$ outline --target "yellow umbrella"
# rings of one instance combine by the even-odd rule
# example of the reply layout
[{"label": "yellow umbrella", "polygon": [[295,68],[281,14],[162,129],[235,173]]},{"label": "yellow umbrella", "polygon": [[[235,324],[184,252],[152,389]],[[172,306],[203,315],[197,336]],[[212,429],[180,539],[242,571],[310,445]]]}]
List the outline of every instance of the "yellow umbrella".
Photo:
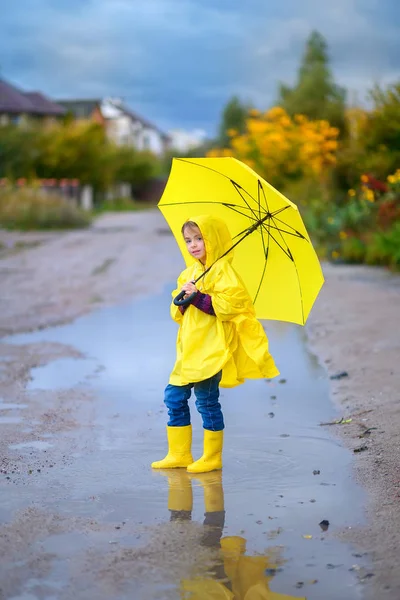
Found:
[{"label": "yellow umbrella", "polygon": [[286,321],[304,325],[324,281],[320,264],[296,205],[291,202],[250,168],[233,157],[216,158],[174,159],[170,175],[163,195],[158,205],[169,225],[184,256],[187,252],[181,231],[183,223],[195,215],[208,214],[224,220],[232,236],[234,251],[233,266],[242,278],[252,298],[258,318]]}]

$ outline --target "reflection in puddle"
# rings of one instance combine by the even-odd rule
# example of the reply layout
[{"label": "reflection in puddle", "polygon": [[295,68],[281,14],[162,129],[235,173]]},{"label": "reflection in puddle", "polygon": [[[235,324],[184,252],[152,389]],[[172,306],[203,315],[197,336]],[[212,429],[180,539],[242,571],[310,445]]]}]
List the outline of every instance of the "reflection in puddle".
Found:
[{"label": "reflection in puddle", "polygon": [[53,445],[48,442],[43,441],[39,440],[34,440],[36,441],[32,441],[14,444],[10,444],[9,447],[10,449],[17,450],[26,449],[45,450],[51,447]]},{"label": "reflection in puddle", "polygon": [[12,417],[4,416],[0,416],[0,424],[17,424],[22,422],[22,418],[18,417]]},{"label": "reflection in puddle", "polygon": [[6,403],[0,401],[0,411],[3,410],[7,410],[22,409],[27,408],[28,405],[26,404]]},{"label": "reflection in puddle", "polygon": [[[166,470],[161,473],[168,478],[168,506],[171,523],[191,521],[193,504],[192,481],[204,488],[204,512],[203,531],[198,544],[211,550],[217,550],[214,561],[205,573],[198,575],[195,564],[193,576],[181,580],[180,587],[184,594],[184,598],[195,600],[218,599],[228,599],[243,600],[252,598],[261,599],[288,600],[298,598],[305,600],[303,596],[273,593],[269,586],[275,574],[282,571],[285,562],[282,557],[282,548],[278,547],[267,548],[263,554],[252,554],[246,551],[247,539],[242,535],[224,535],[225,517],[225,505],[221,471],[192,476],[182,470]],[[298,582],[298,587],[303,587],[306,583]],[[313,584],[318,582],[314,581],[308,583]]]},{"label": "reflection in puddle", "polygon": [[46,365],[31,369],[31,380],[27,386],[27,390],[48,390],[64,388],[71,388],[86,381],[94,376],[98,367],[98,362],[88,358],[83,359],[71,358],[61,358],[50,362]]},{"label": "reflection in puddle", "polygon": [[[237,388],[220,393],[226,422],[223,473],[224,495],[219,474],[199,475],[191,480],[186,472],[173,471],[162,478],[150,470],[151,461],[165,454],[165,410],[162,394],[174,359],[176,327],[169,319],[169,290],[162,295],[91,313],[70,324],[8,339],[11,344],[53,341],[69,345],[95,360],[54,361],[42,370],[34,370],[33,386],[58,389],[83,380],[96,397],[93,426],[90,432],[90,446],[96,451],[71,453],[72,463],[62,469],[52,468],[52,477],[35,488],[35,499],[46,510],[51,510],[68,519],[89,519],[111,533],[106,542],[93,531],[88,531],[83,547],[80,523],[71,526],[68,547],[63,549],[74,564],[74,579],[71,583],[68,567],[49,576],[47,580],[63,581],[71,598],[75,590],[90,587],[97,600],[136,598],[140,600],[212,599],[281,600],[306,597],[310,600],[359,600],[361,593],[353,566],[362,564],[352,548],[335,535],[341,530],[362,525],[364,496],[351,477],[353,455],[341,446],[330,430],[318,424],[337,418],[329,398],[328,383],[322,370],[307,352],[299,327],[277,323],[267,323],[271,349],[282,374],[281,382],[250,381]],[[202,448],[202,425],[196,410],[192,410],[194,456],[200,456]],[[23,508],[31,499],[10,486],[6,502]],[[327,519],[330,529],[322,531],[319,524]],[[96,373],[98,364],[104,365],[104,370]]]}]

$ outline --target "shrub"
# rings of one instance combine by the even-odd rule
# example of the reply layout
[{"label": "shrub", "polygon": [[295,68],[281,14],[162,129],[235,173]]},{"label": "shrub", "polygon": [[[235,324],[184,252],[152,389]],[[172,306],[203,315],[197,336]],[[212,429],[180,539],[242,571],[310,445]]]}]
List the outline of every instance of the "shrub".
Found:
[{"label": "shrub", "polygon": [[105,212],[125,212],[143,210],[148,209],[153,206],[149,203],[137,201],[131,198],[127,197],[123,197],[112,200],[106,200],[100,203],[96,211],[100,213]]},{"label": "shrub", "polygon": [[342,262],[351,263],[363,263],[365,259],[367,249],[366,242],[356,237],[350,237],[342,241],[340,250],[338,252]]},{"label": "shrub", "polygon": [[36,229],[65,229],[86,227],[90,224],[91,219],[90,215],[84,212],[73,204],[62,197],[55,194],[47,194],[31,188],[16,190],[4,190],[0,192],[0,226],[9,229],[31,230]]},{"label": "shrub", "polygon": [[366,255],[365,259],[368,264],[387,265],[391,266],[393,268],[400,269],[400,221],[395,222],[392,227],[392,228],[386,231],[376,232],[373,235],[370,242],[367,247]]}]

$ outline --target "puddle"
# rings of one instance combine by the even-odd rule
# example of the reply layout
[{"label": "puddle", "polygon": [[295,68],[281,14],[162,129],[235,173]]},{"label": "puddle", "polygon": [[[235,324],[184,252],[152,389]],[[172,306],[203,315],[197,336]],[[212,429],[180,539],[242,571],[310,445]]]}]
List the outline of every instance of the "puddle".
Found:
[{"label": "puddle", "polygon": [[26,404],[6,403],[4,403],[0,401],[0,412],[1,410],[5,410],[22,409],[27,408],[28,405]]},{"label": "puddle", "polygon": [[17,424],[22,422],[22,418],[18,417],[0,416],[0,425],[3,424]]},{"label": "puddle", "polygon": [[40,450],[46,450],[54,445],[48,442],[39,440],[33,440],[35,441],[26,442],[15,444],[11,444],[10,443],[9,448],[13,450],[31,449]]},{"label": "puddle", "polygon": [[[306,598],[310,600],[362,599],[362,587],[352,566],[363,567],[363,559],[354,556],[356,550],[338,540],[335,534],[344,528],[362,526],[364,494],[351,477],[352,454],[318,423],[338,418],[330,402],[326,377],[314,358],[306,352],[301,328],[286,324],[268,323],[271,349],[286,381],[251,381],[233,390],[222,390],[222,402],[226,424],[223,473],[191,477],[184,471],[152,472],[149,462],[164,456],[166,412],[163,403],[163,392],[174,357],[176,326],[169,318],[169,293],[161,295],[121,306],[105,309],[78,319],[73,324],[9,338],[6,343],[54,341],[73,346],[94,360],[80,360],[79,380],[93,370],[93,361],[105,368],[87,383],[96,395],[96,415],[92,435],[93,452],[76,454],[68,468],[52,469],[51,480],[39,480],[34,489],[36,502],[69,521],[68,537],[45,537],[40,541],[54,554],[53,570],[46,579],[47,584],[61,583],[71,594],[84,587],[100,600],[110,598],[177,599],[183,589],[187,598],[244,598],[244,590],[259,597]],[[41,385],[58,387],[78,378],[57,370],[52,362],[41,370]],[[193,456],[201,455],[202,428],[192,400]],[[21,505],[30,498],[20,498],[10,485],[8,497]],[[82,536],[80,518],[97,525]],[[326,520],[330,522],[325,532],[319,524]],[[249,587],[238,592],[239,582]]]},{"label": "puddle", "polygon": [[27,386],[27,390],[47,390],[65,388],[71,388],[83,383],[87,383],[87,380],[93,377],[99,368],[98,363],[92,359],[63,358],[52,361],[46,365],[31,369],[31,379]]}]

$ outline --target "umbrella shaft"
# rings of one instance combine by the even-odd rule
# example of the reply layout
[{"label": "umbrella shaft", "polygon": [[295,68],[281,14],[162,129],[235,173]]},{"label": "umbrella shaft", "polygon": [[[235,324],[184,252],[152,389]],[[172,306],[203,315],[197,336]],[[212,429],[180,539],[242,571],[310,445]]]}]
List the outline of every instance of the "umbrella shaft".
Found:
[{"label": "umbrella shaft", "polygon": [[205,276],[216,262],[226,256],[230,252],[249,235],[255,231],[259,227],[268,219],[272,216],[269,212],[267,215],[258,221],[251,227],[249,228],[240,240],[239,240],[230,248],[222,255],[196,279],[193,283],[195,284]]},{"label": "umbrella shaft", "polygon": [[270,213],[266,213],[268,214],[252,225],[247,231],[245,237],[250,234],[252,233],[258,228],[268,219],[272,216],[271,215]]}]

